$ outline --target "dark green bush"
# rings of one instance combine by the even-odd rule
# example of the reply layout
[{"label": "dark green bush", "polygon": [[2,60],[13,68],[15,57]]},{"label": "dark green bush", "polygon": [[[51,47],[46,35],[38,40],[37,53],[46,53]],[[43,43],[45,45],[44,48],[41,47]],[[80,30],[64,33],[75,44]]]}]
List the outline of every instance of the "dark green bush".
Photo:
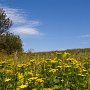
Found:
[{"label": "dark green bush", "polygon": [[22,42],[19,36],[17,35],[15,35],[11,33],[5,33],[7,34],[0,35],[0,51],[4,51],[8,54],[10,54],[16,51],[22,51],[23,50],[22,47]]}]

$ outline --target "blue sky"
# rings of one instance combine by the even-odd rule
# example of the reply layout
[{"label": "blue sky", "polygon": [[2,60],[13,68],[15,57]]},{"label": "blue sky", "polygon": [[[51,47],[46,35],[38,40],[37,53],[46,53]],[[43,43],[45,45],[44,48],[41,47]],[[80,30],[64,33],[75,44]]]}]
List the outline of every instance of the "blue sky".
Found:
[{"label": "blue sky", "polygon": [[4,8],[7,13],[7,16],[11,18],[14,24],[13,25],[10,30],[12,32],[21,36],[23,43],[24,46],[23,47],[25,51],[26,51],[30,49],[34,49],[34,51],[44,51],[59,50],[77,48],[86,48],[90,47],[90,0],[0,0],[0,7]]}]

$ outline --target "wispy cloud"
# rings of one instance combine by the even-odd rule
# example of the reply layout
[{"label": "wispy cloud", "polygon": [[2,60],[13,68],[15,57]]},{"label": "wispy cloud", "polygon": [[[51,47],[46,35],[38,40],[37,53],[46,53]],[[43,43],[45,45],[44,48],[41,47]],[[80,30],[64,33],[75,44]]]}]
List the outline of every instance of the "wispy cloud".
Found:
[{"label": "wispy cloud", "polygon": [[12,28],[11,27],[12,31],[13,32],[19,34],[32,35],[41,35],[41,31],[40,33],[39,30],[38,31],[37,26],[41,25],[40,24],[40,22],[36,20],[31,20],[27,18],[27,12],[24,12],[24,10],[20,9],[11,8],[6,6],[0,5],[0,7],[4,9],[6,12],[8,17],[10,17],[10,18],[13,22],[14,24]]},{"label": "wispy cloud", "polygon": [[8,18],[9,16],[11,20],[12,19],[14,23],[19,23],[17,24],[21,23],[22,24],[27,22],[27,20],[22,12],[22,10],[18,9],[6,8],[5,9],[5,10],[7,14]]},{"label": "wispy cloud", "polygon": [[34,35],[41,35],[41,33],[36,29],[38,28],[35,28],[27,26],[17,26],[19,27],[15,27],[13,30],[13,32],[18,33],[16,34],[21,34]]},{"label": "wispy cloud", "polygon": [[84,35],[80,35],[80,38],[90,38],[90,34],[86,34]]}]

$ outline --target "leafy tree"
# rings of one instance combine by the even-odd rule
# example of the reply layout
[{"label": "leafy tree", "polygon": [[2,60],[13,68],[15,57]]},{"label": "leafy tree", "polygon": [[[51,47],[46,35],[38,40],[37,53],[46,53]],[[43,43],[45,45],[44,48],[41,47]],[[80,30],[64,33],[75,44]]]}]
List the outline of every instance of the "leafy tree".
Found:
[{"label": "leafy tree", "polygon": [[5,12],[1,7],[0,10],[0,35],[9,31],[7,30],[12,26],[12,22],[7,16]]},{"label": "leafy tree", "polygon": [[11,18],[7,18],[7,16],[5,12],[1,7],[0,9],[0,52],[3,51],[4,51],[8,54],[10,54],[16,51],[22,51],[23,50],[22,47],[22,42],[19,36],[9,32],[8,29],[9,31],[9,29],[12,25],[12,20],[9,19]]},{"label": "leafy tree", "polygon": [[0,51],[2,51],[2,50],[6,52],[8,54],[10,54],[16,51],[23,51],[22,46],[22,41],[18,35],[15,35],[11,33],[5,33],[7,34],[0,35]]}]

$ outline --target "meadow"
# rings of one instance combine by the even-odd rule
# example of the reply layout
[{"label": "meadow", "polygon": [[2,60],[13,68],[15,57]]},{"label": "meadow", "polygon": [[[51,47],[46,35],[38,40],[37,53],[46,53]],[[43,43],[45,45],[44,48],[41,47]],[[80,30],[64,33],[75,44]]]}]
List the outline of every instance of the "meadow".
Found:
[{"label": "meadow", "polygon": [[0,90],[90,90],[90,49],[75,49],[75,50],[57,51],[46,52],[34,53],[17,53],[17,52],[10,55],[9,56],[3,53],[0,53]]}]

